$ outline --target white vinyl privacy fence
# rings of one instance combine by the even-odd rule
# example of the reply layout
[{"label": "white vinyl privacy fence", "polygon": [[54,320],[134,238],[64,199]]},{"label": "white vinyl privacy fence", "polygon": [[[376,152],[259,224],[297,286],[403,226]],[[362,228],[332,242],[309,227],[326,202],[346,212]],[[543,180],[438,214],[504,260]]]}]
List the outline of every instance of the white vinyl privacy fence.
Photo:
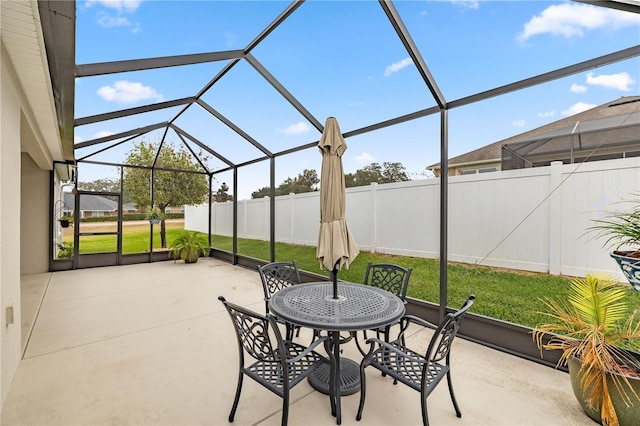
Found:
[{"label": "white vinyl privacy fence", "polygon": [[[564,165],[558,162],[545,167],[449,177],[449,208],[448,257],[451,261],[573,276],[583,276],[590,272],[608,272],[624,280],[602,239],[596,239],[585,230],[593,224],[592,220],[614,211],[629,210],[633,205],[627,201],[640,199],[640,158],[623,159]],[[359,250],[426,258],[439,258],[439,221],[440,179],[423,180],[352,188],[347,189],[347,217]],[[278,242],[316,246],[319,227],[319,192],[276,197],[275,237]],[[269,240],[269,197],[263,199],[238,201],[238,238]],[[211,221],[213,234],[232,236],[233,222],[233,202],[213,204]],[[185,229],[208,232],[207,205],[185,207]]]}]

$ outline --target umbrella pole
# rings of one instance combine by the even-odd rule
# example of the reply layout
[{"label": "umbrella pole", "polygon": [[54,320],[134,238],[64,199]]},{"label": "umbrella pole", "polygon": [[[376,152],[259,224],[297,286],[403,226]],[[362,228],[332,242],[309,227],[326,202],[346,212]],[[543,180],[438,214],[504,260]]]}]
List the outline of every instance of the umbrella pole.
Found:
[{"label": "umbrella pole", "polygon": [[333,290],[333,299],[338,299],[337,281],[338,267],[340,260],[338,260],[335,264],[333,270],[332,270]]}]

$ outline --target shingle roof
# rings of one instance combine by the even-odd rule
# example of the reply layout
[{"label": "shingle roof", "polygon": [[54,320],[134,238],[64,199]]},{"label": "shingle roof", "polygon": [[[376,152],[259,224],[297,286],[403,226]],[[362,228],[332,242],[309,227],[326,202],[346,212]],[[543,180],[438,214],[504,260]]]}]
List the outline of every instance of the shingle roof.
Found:
[{"label": "shingle roof", "polygon": [[[90,196],[85,196],[81,197],[80,211],[113,211],[117,210],[117,203],[104,197],[97,195],[92,195]],[[73,194],[65,192],[64,195],[64,202],[70,211],[75,209],[75,197]]]},{"label": "shingle roof", "polygon": [[[560,130],[564,128],[571,129],[579,122],[602,119],[606,117],[610,117],[622,115],[627,115],[634,112],[640,114],[639,109],[640,96],[631,96],[627,97],[622,97],[612,101],[543,126],[485,146],[458,156],[449,159],[449,167],[485,161],[500,161],[502,153],[502,146],[512,143],[535,139],[555,130]],[[429,169],[440,169],[440,163],[436,163],[427,167]],[[604,125],[604,121],[592,121],[596,125]]]}]

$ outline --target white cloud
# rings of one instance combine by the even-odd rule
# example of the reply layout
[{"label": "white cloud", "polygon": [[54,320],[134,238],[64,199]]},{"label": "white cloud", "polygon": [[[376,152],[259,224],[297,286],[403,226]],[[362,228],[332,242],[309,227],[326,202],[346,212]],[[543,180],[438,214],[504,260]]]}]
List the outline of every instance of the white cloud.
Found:
[{"label": "white cloud", "polygon": [[515,120],[512,122],[512,126],[517,127],[524,127],[526,125],[526,121],[524,120]]},{"label": "white cloud", "polygon": [[120,16],[116,16],[116,17],[108,15],[104,13],[99,13],[98,16],[97,23],[101,26],[105,28],[121,27],[128,26],[132,26],[132,23],[125,17]]},{"label": "white cloud", "polygon": [[597,76],[593,73],[587,73],[587,83],[593,85],[597,86],[601,86],[605,88],[609,88],[627,92],[631,90],[629,86],[636,82],[625,72],[620,73],[608,75],[601,75]]},{"label": "white cloud", "polygon": [[464,9],[478,9],[479,7],[479,1],[477,0],[450,0],[453,4],[460,7]]},{"label": "white cloud", "polygon": [[310,131],[310,126],[306,123],[302,122],[298,122],[298,123],[293,124],[284,129],[278,129],[278,133],[283,133],[289,135],[293,135],[305,133],[309,131]]},{"label": "white cloud", "polygon": [[412,64],[413,64],[413,62],[411,58],[406,58],[389,66],[385,69],[384,76],[387,77],[394,73],[395,73],[408,66]]},{"label": "white cloud", "polygon": [[84,138],[83,138],[79,136],[74,135],[74,144],[76,143],[80,143],[84,141]]},{"label": "white cloud", "polygon": [[574,4],[564,3],[556,5],[552,5],[548,7],[525,24],[523,30],[518,36],[518,40],[524,41],[533,36],[546,33],[567,38],[580,37],[587,31],[599,29],[614,30],[633,25],[639,25],[638,15],[621,11],[582,4]]},{"label": "white cloud", "polygon": [[[131,21],[123,14],[131,14],[135,13],[142,2],[142,0],[88,0],[83,3],[86,8],[89,8],[95,5],[99,5],[108,10],[100,10],[97,14],[97,24],[105,28],[128,27],[132,28],[131,32],[135,34],[141,31],[140,24]],[[115,17],[113,14],[115,10]]]},{"label": "white cloud", "polygon": [[576,84],[572,84],[570,88],[571,92],[576,93],[585,93],[588,89],[588,87],[583,85]]},{"label": "white cloud", "polygon": [[366,163],[368,164],[374,161],[375,159],[373,156],[366,152],[364,152],[359,155],[355,157],[355,161],[359,164],[363,164]]},{"label": "white cloud", "polygon": [[150,99],[158,101],[163,100],[163,96],[150,86],[145,86],[141,83],[125,81],[117,81],[111,86],[104,86],[97,90],[97,94],[106,101],[114,101],[122,103],[134,103],[141,100]]},{"label": "white cloud", "polygon": [[545,118],[554,116],[556,112],[554,109],[553,111],[541,112],[537,114],[539,116],[537,117]]},{"label": "white cloud", "polygon": [[566,110],[562,112],[562,115],[568,116],[576,114],[587,110],[593,108],[597,106],[596,104],[587,104],[582,102],[578,102],[570,107]]},{"label": "white cloud", "polygon": [[136,11],[142,2],[142,0],[87,0],[84,5],[89,8],[96,4],[102,5],[104,7],[116,10],[119,13],[132,13]]},{"label": "white cloud", "polygon": [[92,138],[92,139],[96,139],[113,135],[115,133],[108,131],[102,131],[95,133]]}]

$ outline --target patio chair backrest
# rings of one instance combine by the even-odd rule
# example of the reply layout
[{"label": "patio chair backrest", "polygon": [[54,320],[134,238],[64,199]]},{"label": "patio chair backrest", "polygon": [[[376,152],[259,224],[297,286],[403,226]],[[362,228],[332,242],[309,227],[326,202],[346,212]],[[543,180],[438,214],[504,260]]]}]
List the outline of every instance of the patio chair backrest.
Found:
[{"label": "patio chair backrest", "polygon": [[[363,372],[367,366],[372,366],[382,372],[383,376],[389,376],[394,379],[395,383],[402,383],[421,393],[421,403],[423,426],[429,426],[427,403],[427,398],[446,375],[450,395],[457,417],[461,417],[461,411],[456,400],[452,385],[451,375],[450,354],[453,340],[457,334],[464,316],[473,303],[475,296],[470,295],[459,310],[447,314],[438,326],[421,318],[411,315],[405,315],[400,322],[401,331],[397,339],[392,342],[383,341],[377,338],[368,339],[370,350],[363,359],[360,366],[361,397],[356,420],[361,420],[364,406],[366,391],[366,376]],[[424,355],[414,349],[407,347],[405,335],[411,324],[421,327],[435,330]]]},{"label": "patio chair backrest", "polygon": [[[303,381],[319,366],[329,361],[313,349],[327,342],[328,337],[324,336],[316,339],[307,347],[289,340],[284,340],[273,315],[269,314],[264,316],[241,306],[228,302],[222,295],[218,299],[223,303],[231,318],[236,333],[239,350],[239,371],[236,391],[229,417],[229,422],[233,422],[240,399],[244,375],[251,378],[283,399],[281,426],[287,426],[290,396],[290,389]],[[245,364],[245,352],[256,360]]]},{"label": "patio chair backrest", "polygon": [[439,362],[447,358],[450,352],[452,343],[457,334],[466,313],[473,303],[475,296],[471,295],[466,300],[460,309],[455,312],[448,313],[438,326],[433,335],[427,350],[425,358],[432,362]]},{"label": "patio chair backrest", "polygon": [[405,301],[410,276],[413,268],[405,268],[397,265],[389,264],[373,264],[369,262],[365,271],[364,284],[380,288],[388,291],[398,296],[401,300]]},{"label": "patio chair backrest", "polygon": [[[257,360],[268,358],[277,359],[274,355],[275,351],[269,334],[270,322],[268,318],[262,315],[248,309],[227,301],[222,296],[218,299],[223,303],[229,314],[233,323],[240,350],[241,360],[243,360],[242,351],[242,347],[253,358]],[[271,328],[276,336],[280,336],[279,329],[271,324]]]},{"label": "patio chair backrest", "polygon": [[262,266],[258,266],[258,270],[260,275],[263,287],[264,297],[266,304],[266,312],[269,312],[268,307],[268,302],[274,293],[284,288],[300,283],[300,277],[298,267],[295,260],[291,262],[273,262]]}]

